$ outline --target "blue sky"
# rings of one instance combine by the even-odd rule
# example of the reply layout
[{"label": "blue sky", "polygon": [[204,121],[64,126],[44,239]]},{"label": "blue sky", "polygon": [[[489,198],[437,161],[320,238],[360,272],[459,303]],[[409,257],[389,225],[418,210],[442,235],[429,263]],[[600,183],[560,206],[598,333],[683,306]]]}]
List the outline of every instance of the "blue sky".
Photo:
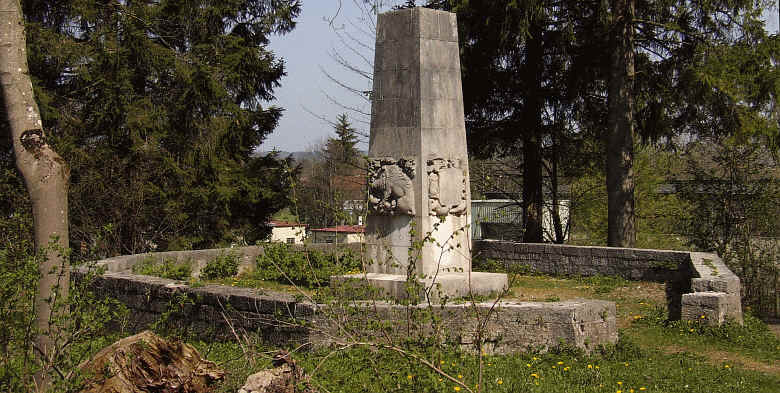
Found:
[{"label": "blue sky", "polygon": [[[342,0],[342,8],[338,7],[339,0],[304,0],[301,14],[298,19],[296,28],[288,35],[271,37],[270,46],[275,54],[285,59],[287,76],[281,80],[281,87],[275,90],[277,100],[272,103],[285,109],[279,125],[261,146],[261,150],[306,151],[333,134],[333,127],[325,121],[334,121],[339,114],[347,112],[357,129],[368,132],[368,125],[364,124],[365,117],[352,114],[341,106],[356,107],[365,112],[371,110],[365,100],[340,87],[326,76],[326,72],[343,83],[360,90],[371,90],[370,82],[359,75],[340,66],[329,54],[336,50],[351,63],[370,72],[370,68],[361,59],[341,43],[337,31],[343,36],[348,34],[372,45],[375,39],[357,29],[367,29],[360,19],[362,15],[352,0]],[[373,61],[373,54],[363,49],[362,53]],[[365,140],[359,148],[368,149]],[[328,96],[332,97],[338,104],[331,101]]]},{"label": "blue sky", "polygon": [[[329,54],[335,51],[345,57],[348,62],[370,72],[363,60],[340,42],[339,33],[343,37],[352,36],[373,47],[373,38],[366,35],[368,25],[355,4],[362,0],[304,0],[301,14],[295,29],[287,35],[271,37],[270,46],[275,53],[285,59],[287,76],[281,80],[281,86],[275,90],[277,100],[271,103],[285,109],[279,125],[261,146],[259,150],[306,151],[315,147],[333,134],[333,127],[325,121],[333,121],[341,113],[347,113],[358,130],[367,133],[366,117],[347,110],[343,106],[356,108],[368,113],[370,109],[364,100],[333,82],[324,74],[323,70],[344,84],[360,90],[371,90],[370,83],[356,73],[344,69]],[[765,16],[768,31],[776,32],[778,28],[778,10],[770,10]],[[361,53],[373,62],[373,54],[362,48]],[[367,150],[367,139],[358,146],[363,150]],[[360,48],[360,44],[353,44],[353,48]],[[334,103],[328,96],[339,103]]]}]

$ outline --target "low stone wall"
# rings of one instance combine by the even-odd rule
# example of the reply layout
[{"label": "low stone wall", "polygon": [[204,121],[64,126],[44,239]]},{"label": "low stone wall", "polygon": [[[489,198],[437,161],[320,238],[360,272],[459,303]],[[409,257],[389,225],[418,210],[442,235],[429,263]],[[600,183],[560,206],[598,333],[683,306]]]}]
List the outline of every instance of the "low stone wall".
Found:
[{"label": "low stone wall", "polygon": [[[125,255],[104,259],[97,262],[97,266],[106,268],[107,272],[129,272],[136,263],[149,259],[159,262],[166,260],[173,260],[179,262],[188,261],[192,262],[192,276],[198,277],[202,268],[210,261],[222,255],[234,253],[240,257],[239,272],[243,272],[254,268],[256,258],[263,253],[263,246],[246,246],[231,248],[175,251],[148,253]],[[289,245],[300,250],[306,249],[315,251],[332,252],[337,252],[349,249],[358,253],[361,249],[361,245],[356,243],[334,245],[336,244],[331,244]]]},{"label": "low stone wall", "polygon": [[[344,325],[364,322],[367,329],[382,320],[402,337],[408,309],[402,306],[381,303],[357,305],[348,316],[344,310],[307,301],[304,297],[259,290],[216,285],[190,287],[185,282],[132,274],[132,266],[146,258],[190,260],[197,271],[210,260],[229,251],[240,255],[242,270],[253,266],[255,258],[263,253],[262,245],[229,249],[200,250],[131,255],[101,260],[96,265],[106,267],[106,273],[95,278],[93,285],[97,293],[116,298],[130,309],[130,330],[146,329],[152,323],[162,321],[169,326],[188,329],[192,332],[229,337],[244,331],[257,332],[271,343],[289,345],[308,343],[324,346],[337,340]],[[587,276],[600,275],[619,276],[627,279],[666,282],[671,313],[685,319],[720,324],[729,319],[742,321],[739,280],[715,254],[652,250],[532,244],[485,240],[474,243],[474,258],[490,258],[502,261],[510,268],[522,265],[537,273]],[[454,304],[434,308],[445,327],[439,332],[448,341],[470,348],[474,347],[476,327],[475,313],[491,314],[484,334],[486,352],[508,353],[530,349],[543,350],[565,343],[588,350],[617,340],[614,303],[595,300],[577,300],[546,303]],[[344,245],[315,245],[306,248],[333,252]],[[77,280],[87,274],[84,267],[73,272]],[[360,251],[360,244],[349,245],[354,251]]]},{"label": "low stone wall", "polygon": [[[120,272],[108,272],[96,277],[93,286],[96,292],[116,298],[130,309],[129,331],[141,331],[156,322],[202,336],[229,338],[244,332],[254,332],[260,334],[266,342],[278,345],[294,346],[306,343],[315,346],[323,346],[340,341],[345,326],[355,326],[360,318],[365,320],[363,334],[372,333],[377,321],[385,321],[392,331],[388,335],[400,338],[406,337],[407,307],[384,303],[368,303],[358,306],[337,307],[317,304],[286,294],[252,289],[218,285],[191,287],[179,281]],[[443,307],[436,306],[430,309],[438,315],[444,328],[438,332],[445,341],[461,345],[467,349],[474,349],[477,320],[475,312],[483,317],[490,312],[490,318],[484,332],[485,342],[483,350],[489,353],[510,353],[528,350],[546,350],[564,343],[589,351],[600,345],[617,342],[615,303],[595,300],[574,300],[554,303],[510,303],[450,304]],[[86,273],[83,268],[73,273],[80,278]]]},{"label": "low stone wall", "polygon": [[474,243],[473,254],[475,259],[493,259],[504,263],[509,271],[525,268],[532,272],[553,275],[592,276],[598,275],[622,277],[629,280],[640,280],[666,283],[667,303],[671,319],[696,320],[718,325],[729,319],[742,323],[742,313],[740,299],[740,282],[738,277],[730,271],[716,254],[660,250],[539,244],[492,240],[482,240]]},{"label": "low stone wall", "polygon": [[[316,304],[298,296],[267,291],[218,285],[190,286],[184,282],[134,274],[130,271],[133,265],[147,258],[184,260],[188,259],[200,265],[227,251],[238,252],[246,266],[263,252],[262,246],[218,250],[184,251],[124,256],[99,261],[96,265],[105,267],[107,271],[94,279],[93,286],[97,293],[116,298],[130,309],[129,330],[141,330],[156,322],[197,333],[227,338],[245,331],[257,332],[269,343],[288,345],[302,344],[325,345],[338,341],[345,324],[352,325],[364,320],[364,331],[375,329],[377,321],[385,321],[399,338],[406,336],[407,307],[383,303],[370,303],[344,308]],[[490,316],[485,333],[485,352],[508,353],[530,349],[545,350],[564,343],[588,350],[603,344],[614,343],[617,339],[614,303],[595,300],[574,300],[562,302],[547,303],[453,304],[430,309],[438,314],[444,327],[438,332],[445,340],[473,349],[477,327],[476,313]],[[88,273],[84,267],[73,272],[77,279]],[[321,246],[320,251],[333,251],[333,246]]]}]

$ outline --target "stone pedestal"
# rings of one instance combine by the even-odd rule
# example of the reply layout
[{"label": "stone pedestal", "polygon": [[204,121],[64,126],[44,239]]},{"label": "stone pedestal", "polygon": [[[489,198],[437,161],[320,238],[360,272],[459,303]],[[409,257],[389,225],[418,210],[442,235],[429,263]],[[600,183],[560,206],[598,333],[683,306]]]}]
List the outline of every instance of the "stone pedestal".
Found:
[{"label": "stone pedestal", "polygon": [[506,274],[471,273],[470,214],[470,197],[468,163],[460,72],[458,38],[455,14],[423,8],[415,8],[384,13],[378,16],[372,100],[371,132],[369,146],[369,212],[366,224],[366,240],[368,257],[375,262],[368,268],[369,282],[400,296],[408,274],[413,273],[427,285],[438,283],[442,295],[464,296],[470,293],[485,294],[501,291],[507,284]]}]

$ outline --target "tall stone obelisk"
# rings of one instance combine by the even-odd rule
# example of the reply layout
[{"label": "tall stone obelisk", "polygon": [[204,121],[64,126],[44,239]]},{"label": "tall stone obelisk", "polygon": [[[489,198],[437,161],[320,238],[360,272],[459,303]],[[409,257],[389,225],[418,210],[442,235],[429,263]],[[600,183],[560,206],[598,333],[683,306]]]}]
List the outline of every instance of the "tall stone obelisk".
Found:
[{"label": "tall stone obelisk", "polygon": [[444,295],[463,296],[470,292],[480,294],[499,291],[507,284],[506,274],[471,273],[469,173],[460,71],[456,14],[423,8],[414,8],[380,14],[378,18],[372,100],[372,112],[369,148],[369,211],[366,223],[366,242],[368,255],[374,262],[368,269],[369,282],[401,297],[408,272],[413,272],[425,283],[437,282]]}]

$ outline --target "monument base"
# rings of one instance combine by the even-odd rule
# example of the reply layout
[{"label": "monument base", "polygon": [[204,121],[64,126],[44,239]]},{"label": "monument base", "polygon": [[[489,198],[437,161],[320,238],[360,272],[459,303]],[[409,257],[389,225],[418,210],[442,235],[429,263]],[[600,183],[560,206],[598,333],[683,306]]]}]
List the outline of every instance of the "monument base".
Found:
[{"label": "monument base", "polygon": [[[437,301],[442,297],[454,298],[467,297],[471,295],[480,296],[499,295],[508,285],[508,278],[506,274],[501,273],[471,272],[469,281],[469,273],[441,273],[435,276],[435,286],[431,288],[432,277],[419,280],[425,289],[432,288],[428,292],[432,301]],[[407,279],[405,275],[375,273],[367,273],[365,274],[355,274],[336,276],[331,276],[331,283],[335,284],[348,282],[360,284],[366,284],[379,289],[382,295],[392,298],[401,299],[407,296]]]}]

